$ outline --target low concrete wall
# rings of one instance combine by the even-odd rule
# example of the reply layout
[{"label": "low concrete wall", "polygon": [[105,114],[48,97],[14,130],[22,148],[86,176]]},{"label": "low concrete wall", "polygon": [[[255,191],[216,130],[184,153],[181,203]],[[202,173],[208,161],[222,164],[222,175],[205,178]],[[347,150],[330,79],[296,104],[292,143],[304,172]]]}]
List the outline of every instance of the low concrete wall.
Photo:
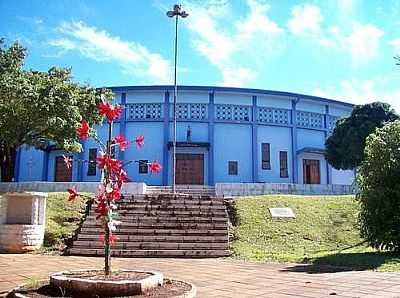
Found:
[{"label": "low concrete wall", "polygon": [[307,195],[346,195],[355,193],[355,187],[351,185],[324,185],[316,184],[312,185],[306,184],[272,183],[216,183],[215,190],[217,196],[248,196],[268,194],[284,194]]},{"label": "low concrete wall", "polygon": [[[68,188],[75,186],[78,192],[90,192],[94,193],[99,185],[99,182],[13,182],[9,183],[0,183],[0,192],[20,192],[27,191],[50,192],[66,192]],[[123,185],[122,193],[141,194],[146,194],[146,184],[142,183],[129,182]]]}]

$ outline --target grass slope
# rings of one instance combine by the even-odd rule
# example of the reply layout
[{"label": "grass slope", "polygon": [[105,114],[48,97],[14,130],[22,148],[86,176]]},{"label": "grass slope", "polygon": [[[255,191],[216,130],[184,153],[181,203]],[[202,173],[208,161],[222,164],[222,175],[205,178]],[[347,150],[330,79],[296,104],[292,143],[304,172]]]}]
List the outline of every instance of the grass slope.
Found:
[{"label": "grass slope", "polygon": [[[382,252],[377,252],[363,245],[357,245],[363,242],[359,235],[359,230],[357,225],[358,205],[353,196],[295,196],[272,195],[256,197],[235,199],[235,209],[238,222],[233,229],[234,239],[231,244],[235,256],[239,258],[256,261],[274,261],[307,262],[345,266],[359,269],[400,270],[400,259],[398,255]],[[296,215],[296,219],[272,219],[268,209],[274,207],[291,207]]]},{"label": "grass slope", "polygon": [[46,224],[43,248],[39,252],[59,251],[64,248],[64,240],[71,236],[73,232],[78,226],[84,212],[86,199],[79,197],[73,202],[67,202],[68,193],[62,192],[56,192],[54,193],[49,193],[46,208]]}]

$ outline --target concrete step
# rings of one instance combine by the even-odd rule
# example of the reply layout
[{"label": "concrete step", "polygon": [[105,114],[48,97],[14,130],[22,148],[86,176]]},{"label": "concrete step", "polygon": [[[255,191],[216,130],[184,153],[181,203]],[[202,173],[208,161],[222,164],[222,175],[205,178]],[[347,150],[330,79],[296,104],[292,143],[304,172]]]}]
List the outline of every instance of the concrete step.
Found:
[{"label": "concrete step", "polygon": [[[227,222],[227,219],[222,217],[177,217],[167,216],[163,217],[157,216],[127,216],[119,215],[114,217],[115,220],[121,221],[125,223],[137,223],[141,222],[150,223],[163,223],[167,222],[172,223],[214,223],[218,222],[220,223]],[[87,215],[87,220],[92,221],[96,220],[96,216]]]},{"label": "concrete step", "polygon": [[136,211],[137,210],[162,210],[167,211],[165,210],[186,211],[224,211],[225,213],[225,206],[221,204],[215,205],[190,205],[178,204],[174,204],[163,206],[160,204],[140,204],[126,203],[122,203],[124,204],[119,204],[119,209]]},{"label": "concrete step", "polygon": [[173,199],[175,198],[165,199],[160,199],[154,198],[156,199],[136,198],[124,198],[117,201],[118,204],[122,206],[126,204],[130,205],[132,204],[145,205],[166,206],[173,205],[196,206],[224,206],[224,201],[220,199],[216,200],[204,199],[185,199],[181,198]]},{"label": "concrete step", "polygon": [[[123,222],[116,227],[119,229],[140,229],[165,230],[178,229],[182,230],[182,229],[190,231],[193,230],[209,231],[210,230],[224,230],[228,228],[228,222],[210,223],[167,223],[163,222],[155,223],[143,222],[137,223],[127,222]],[[102,223],[96,220],[86,220],[82,226],[82,230],[84,228],[100,228],[104,225]]]},{"label": "concrete step", "polygon": [[[216,257],[229,255],[228,246],[228,221],[224,199],[207,196],[181,195],[174,196],[166,195],[148,196],[150,195],[133,196],[129,195],[118,201],[118,215],[114,218],[122,222],[114,232],[119,239],[113,247],[113,255],[117,256],[146,257]],[[103,224],[96,220],[95,205],[94,204],[68,252],[77,255],[103,255],[103,244],[99,237],[103,232]]]},{"label": "concrete step", "polygon": [[[222,236],[218,235],[217,236],[201,235],[188,236],[184,235],[155,235],[152,234],[148,235],[118,235],[119,241],[124,242],[171,242],[182,243],[186,242],[206,243],[210,242],[211,243],[216,243],[220,242],[224,243],[228,241],[227,234]],[[79,234],[77,239],[83,241],[99,241],[99,238],[98,234]]]},{"label": "concrete step", "polygon": [[[204,250],[217,250],[221,249],[224,250],[229,248],[227,242],[223,243],[213,242],[209,243],[189,242],[183,242],[179,243],[169,242],[127,242],[117,241],[113,246],[113,248],[118,249],[126,249],[130,250],[134,249],[155,250],[185,250],[190,249],[195,250],[199,249]],[[76,240],[73,244],[73,248],[89,248],[102,249],[105,245],[100,241],[90,241]]]},{"label": "concrete step", "polygon": [[[217,236],[228,235],[227,226],[220,228],[214,227],[214,229],[192,229],[182,228],[178,229],[170,228],[136,228],[125,228],[121,227],[116,229],[115,233],[119,235],[180,235]],[[87,235],[94,235],[97,237],[103,233],[104,230],[99,223],[98,225],[91,226],[87,225],[81,228],[80,235],[86,234]]]},{"label": "concrete step", "polygon": [[[225,211],[221,210],[222,211],[192,211],[168,210],[128,210],[119,208],[116,212],[121,216],[140,217],[144,216],[149,217],[177,217],[181,218],[188,217],[208,217],[212,218],[219,217],[225,218]],[[94,210],[89,212],[89,216],[97,215]]]},{"label": "concrete step", "polygon": [[[227,250],[135,250],[115,249],[111,249],[111,255],[117,257],[184,257],[192,258],[199,257],[225,257],[230,255],[230,252]],[[68,250],[68,254],[74,255],[97,256],[104,256],[104,249],[94,249],[72,248]]]}]

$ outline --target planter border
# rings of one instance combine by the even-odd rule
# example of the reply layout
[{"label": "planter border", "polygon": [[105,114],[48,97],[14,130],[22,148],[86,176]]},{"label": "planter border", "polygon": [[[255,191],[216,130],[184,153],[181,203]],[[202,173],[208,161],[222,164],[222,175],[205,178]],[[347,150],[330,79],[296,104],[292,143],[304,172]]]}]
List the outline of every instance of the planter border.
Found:
[{"label": "planter border", "polygon": [[163,285],[163,274],[159,272],[154,271],[123,269],[118,271],[130,273],[129,272],[147,273],[151,275],[139,280],[130,280],[128,279],[115,281],[109,280],[93,280],[86,278],[70,277],[65,274],[92,272],[103,272],[103,270],[97,269],[82,269],[77,270],[62,271],[50,275],[50,285],[68,289],[81,293],[102,293],[102,295],[106,295],[125,296],[129,295],[142,294],[160,285]]}]

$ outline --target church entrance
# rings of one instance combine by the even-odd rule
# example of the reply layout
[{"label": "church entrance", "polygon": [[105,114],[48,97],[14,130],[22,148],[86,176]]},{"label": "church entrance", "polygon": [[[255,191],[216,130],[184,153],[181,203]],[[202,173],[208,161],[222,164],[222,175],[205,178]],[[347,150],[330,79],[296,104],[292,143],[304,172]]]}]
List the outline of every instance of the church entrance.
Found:
[{"label": "church entrance", "polygon": [[303,180],[304,184],[319,184],[321,183],[320,178],[320,164],[319,160],[305,159],[303,159]]},{"label": "church entrance", "polygon": [[176,184],[191,184],[204,185],[204,154],[186,154],[176,153]]},{"label": "church entrance", "polygon": [[[62,156],[58,156],[56,157],[55,168],[55,177],[54,181],[57,182],[71,182],[72,180],[72,166],[69,168],[68,169],[64,162],[64,158]],[[70,156],[70,157],[72,161],[72,156]]]}]

